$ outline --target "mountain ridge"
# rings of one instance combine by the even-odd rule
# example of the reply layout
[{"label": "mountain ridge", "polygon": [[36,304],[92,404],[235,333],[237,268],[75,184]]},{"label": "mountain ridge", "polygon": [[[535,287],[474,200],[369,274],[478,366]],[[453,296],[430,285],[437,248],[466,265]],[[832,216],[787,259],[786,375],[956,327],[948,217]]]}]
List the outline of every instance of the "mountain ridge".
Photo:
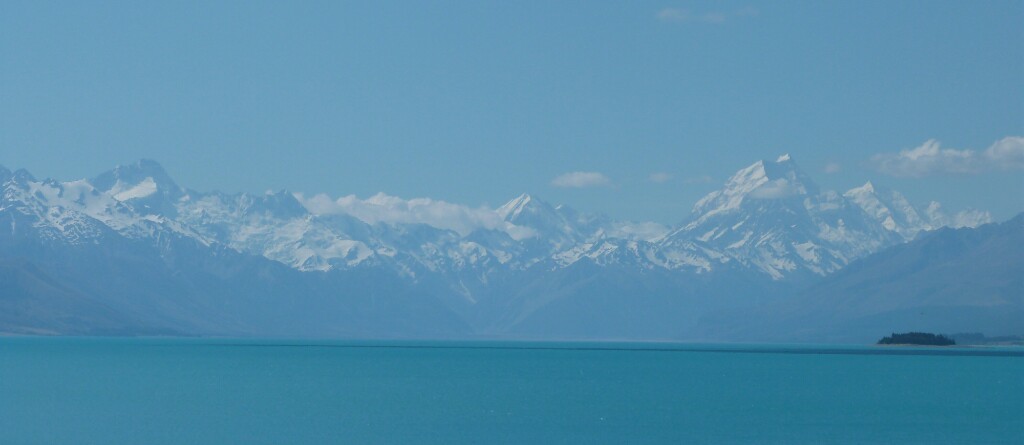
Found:
[{"label": "mountain ridge", "polygon": [[[257,333],[269,329],[253,322],[277,318],[261,311],[235,316],[208,307],[209,293],[199,283],[245,301],[228,283],[247,290],[270,306],[284,303],[265,289],[287,292],[277,285],[256,290],[241,282],[246,273],[259,273],[313,296],[304,306],[325,308],[329,312],[380,301],[394,313],[368,309],[363,315],[383,326],[402,318],[417,322],[395,332],[500,332],[580,334],[550,324],[556,320],[585,327],[577,318],[619,320],[622,326],[607,326],[608,332],[666,337],[675,335],[671,317],[690,312],[684,319],[695,320],[700,313],[731,308],[785,293],[841,269],[854,260],[906,241],[912,223],[887,224],[873,201],[848,199],[844,194],[821,190],[787,154],[774,161],[759,161],[737,172],[722,188],[699,201],[688,219],[671,229],[654,223],[631,223],[579,212],[565,205],[552,205],[526,192],[495,209],[473,208],[427,199],[405,200],[380,194],[369,199],[310,197],[282,190],[260,194],[201,192],[179,186],[156,161],[146,160],[113,169],[87,181],[36,180],[29,172],[0,169],[0,227],[12,227],[9,236],[0,236],[1,258],[21,255],[42,268],[68,275],[65,286],[141,317],[145,311],[170,311],[171,317],[148,321],[159,329],[211,333]],[[149,275],[152,283],[166,283],[163,292],[150,289],[136,277],[124,276],[122,286],[146,296],[155,306],[138,307],[119,289],[111,289],[51,258],[63,257],[97,264],[76,266],[100,274]],[[644,328],[642,320],[630,320],[628,314],[653,313],[634,310],[626,297],[608,294],[608,289],[637,294],[638,301],[662,309],[664,318]],[[335,332],[326,324],[315,325],[310,332]],[[599,307],[587,308],[597,295],[605,295]],[[445,319],[457,328],[448,331],[436,321]],[[408,312],[420,306],[429,317]],[[607,278],[586,279],[583,271]],[[125,253],[135,264],[118,262]],[[194,311],[205,306],[214,316]],[[366,325],[350,317],[345,323]],[[213,320],[224,317],[221,327]]]},{"label": "mountain ridge", "polygon": [[914,240],[868,256],[796,293],[792,298],[769,305],[718,315],[733,320],[746,320],[734,324],[732,338],[760,338],[773,341],[871,342],[884,329],[955,333],[967,328],[982,329],[989,335],[1017,335],[1024,331],[1024,254],[1019,247],[1024,244],[1024,212],[1004,222],[987,224],[976,228],[944,228],[922,234]]}]

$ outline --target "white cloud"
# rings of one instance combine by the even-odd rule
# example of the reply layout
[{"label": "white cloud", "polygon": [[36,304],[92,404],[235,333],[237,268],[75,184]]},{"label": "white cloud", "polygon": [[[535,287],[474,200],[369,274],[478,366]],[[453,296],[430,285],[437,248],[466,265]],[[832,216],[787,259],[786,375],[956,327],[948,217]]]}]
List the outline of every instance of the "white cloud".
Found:
[{"label": "white cloud", "polygon": [[1001,139],[984,151],[983,156],[990,162],[997,165],[1000,169],[1024,169],[1024,137],[1016,136],[1012,136]]},{"label": "white cloud", "polygon": [[841,169],[841,165],[835,162],[829,162],[824,166],[823,171],[828,174],[832,174],[837,173],[842,170]]},{"label": "white cloud", "polygon": [[1024,137],[1010,136],[996,142],[986,150],[979,152],[969,149],[960,150],[948,148],[942,148],[939,141],[932,139],[915,148],[903,150],[897,153],[883,153],[872,156],[871,162],[878,171],[897,177],[921,177],[937,174],[973,174],[997,170],[1024,169]]},{"label": "white cloud", "polygon": [[704,175],[700,176],[685,179],[685,183],[690,184],[706,184],[711,183],[714,181],[712,177],[708,175]]},{"label": "white cloud", "polygon": [[759,11],[757,8],[750,6],[746,6],[737,10],[735,14],[738,16],[746,16],[750,17],[759,15]]},{"label": "white cloud", "polygon": [[969,227],[974,228],[984,224],[987,224],[992,222],[991,214],[987,211],[983,211],[975,209],[967,209],[954,214],[951,219],[951,226],[955,228]]},{"label": "white cloud", "polygon": [[871,159],[878,171],[894,176],[913,177],[919,177],[941,172],[952,173],[972,173],[977,171],[976,157],[973,151],[967,150],[943,149],[937,140],[932,139],[915,148],[907,150],[902,150],[898,153],[886,153],[875,155]]},{"label": "white cloud", "polygon": [[643,222],[639,223],[629,222],[616,224],[612,229],[606,233],[610,236],[631,239],[640,239],[648,241],[654,241],[662,237],[670,231],[669,227],[653,222]]},{"label": "white cloud", "polygon": [[925,211],[926,216],[935,227],[948,226],[955,228],[969,227],[972,228],[992,222],[992,218],[989,212],[970,208],[959,212],[951,216],[947,215],[943,210],[940,203],[933,201],[928,206]]},{"label": "white cloud", "polygon": [[727,18],[726,13],[715,11],[702,14],[700,18],[703,22],[714,24],[720,24],[725,22]]},{"label": "white cloud", "polygon": [[584,172],[579,171],[561,174],[552,180],[551,184],[557,187],[574,188],[581,188],[601,186],[606,186],[611,184],[610,179],[601,173],[597,172]]},{"label": "white cloud", "polygon": [[441,229],[452,230],[464,236],[478,229],[492,229],[506,232],[515,239],[524,239],[534,235],[530,229],[516,226],[506,222],[492,209],[484,207],[476,208],[428,198],[416,198],[408,200],[380,193],[364,200],[353,195],[333,199],[323,193],[307,198],[300,194],[296,194],[296,198],[314,215],[347,214],[370,224],[380,223],[397,224],[424,224]]},{"label": "white cloud", "polygon": [[757,9],[750,7],[741,8],[732,13],[723,11],[708,11],[696,13],[686,9],[669,7],[661,10],[655,15],[657,19],[664,22],[683,23],[689,23],[700,22],[710,24],[722,24],[734,17],[754,17],[760,13]]},{"label": "white cloud", "polygon": [[779,199],[791,196],[798,193],[799,189],[791,184],[785,178],[780,178],[766,183],[754,190],[749,195],[750,197],[756,199]]},{"label": "white cloud", "polygon": [[649,175],[649,181],[656,183],[664,183],[669,181],[672,179],[672,175],[668,173],[664,172],[654,172]]},{"label": "white cloud", "polygon": [[689,11],[679,8],[665,8],[657,13],[657,18],[660,20],[670,22],[681,22],[688,21],[691,17]]}]

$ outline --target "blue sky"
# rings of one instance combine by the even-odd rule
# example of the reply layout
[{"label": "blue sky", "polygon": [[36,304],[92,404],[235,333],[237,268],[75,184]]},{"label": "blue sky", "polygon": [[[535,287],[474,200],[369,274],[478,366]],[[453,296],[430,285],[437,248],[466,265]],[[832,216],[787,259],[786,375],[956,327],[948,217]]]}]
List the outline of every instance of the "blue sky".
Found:
[{"label": "blue sky", "polygon": [[430,197],[463,204],[496,206],[522,192],[623,218],[671,223],[684,219],[693,203],[743,166],[787,152],[825,188],[844,190],[869,180],[904,192],[914,203],[941,200],[950,211],[977,206],[1001,220],[1024,210],[1024,162],[1019,141],[1003,139],[1024,134],[1024,2],[439,2],[53,2],[7,2],[0,9],[0,164],[62,179],[81,178],[141,158],[158,159],[182,185],[201,190],[252,191],[276,189],[366,197],[381,192],[404,197]]}]

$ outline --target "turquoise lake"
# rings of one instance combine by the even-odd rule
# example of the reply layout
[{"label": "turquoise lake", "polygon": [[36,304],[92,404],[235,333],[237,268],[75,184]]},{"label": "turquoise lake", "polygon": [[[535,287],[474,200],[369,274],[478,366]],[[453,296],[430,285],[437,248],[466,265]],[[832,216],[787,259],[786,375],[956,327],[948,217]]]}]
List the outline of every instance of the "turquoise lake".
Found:
[{"label": "turquoise lake", "polygon": [[906,348],[809,346],[478,342],[332,342],[184,339],[0,338],[0,444],[375,444],[602,443],[681,444],[1024,444],[1024,351],[1020,348]]}]

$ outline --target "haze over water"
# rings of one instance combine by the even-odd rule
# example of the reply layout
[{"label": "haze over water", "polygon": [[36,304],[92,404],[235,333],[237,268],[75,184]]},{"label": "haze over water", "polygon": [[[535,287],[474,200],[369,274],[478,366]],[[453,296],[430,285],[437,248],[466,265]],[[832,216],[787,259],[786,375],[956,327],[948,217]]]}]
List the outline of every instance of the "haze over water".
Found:
[{"label": "haze over water", "polygon": [[1018,348],[910,348],[571,343],[336,342],[134,339],[2,338],[0,344],[0,442],[7,444],[54,443],[103,444],[243,443],[247,444],[392,443],[918,443],[926,444],[1021,443],[1024,439],[1024,353]]}]

